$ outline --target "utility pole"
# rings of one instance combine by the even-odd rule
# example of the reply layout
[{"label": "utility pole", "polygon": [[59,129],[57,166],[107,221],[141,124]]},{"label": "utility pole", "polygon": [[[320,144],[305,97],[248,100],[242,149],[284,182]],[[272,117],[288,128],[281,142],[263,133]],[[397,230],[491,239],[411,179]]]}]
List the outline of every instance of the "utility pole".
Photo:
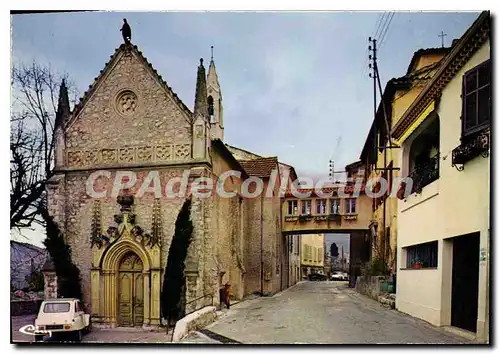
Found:
[{"label": "utility pole", "polygon": [[344,253],[343,246],[341,246],[341,268],[343,272],[345,270],[344,257]]},{"label": "utility pole", "polygon": [[[377,62],[377,39],[369,37],[369,41],[371,44],[368,48],[371,53],[373,53],[369,55],[370,64],[369,62],[369,67],[372,71],[369,76],[373,79],[374,106],[374,128],[377,124],[377,81],[378,77]],[[375,148],[374,153],[378,155],[378,150],[379,146],[378,142],[377,129],[374,129],[373,134],[374,134]],[[385,231],[385,209],[384,207],[383,216],[383,228]],[[382,236],[380,241],[378,240],[379,245],[376,245],[378,250],[380,243],[385,244]],[[382,259],[385,263],[385,252],[382,252]],[[384,155],[384,168],[386,167],[385,154]],[[375,161],[375,170],[377,170],[377,164]],[[383,94],[381,91],[381,97],[383,101]],[[385,107],[386,106],[382,104]]]},{"label": "utility pole", "polygon": [[[376,119],[377,107],[377,99],[376,82],[376,78],[377,74],[375,69],[375,65],[377,58],[377,52],[376,43],[377,43],[376,39],[371,39],[373,38],[369,37],[369,41],[373,44],[367,48],[374,54],[369,54],[369,60],[373,61],[373,64],[370,62],[368,67],[374,71],[368,75],[370,76],[368,77],[373,78],[373,84],[374,102],[373,100],[374,108],[374,119]],[[375,138],[376,140],[376,131],[374,131]]]},{"label": "utility pole", "polygon": [[335,174],[341,173],[345,173],[345,171],[335,171],[334,168],[334,162],[333,160],[329,160],[329,176],[332,182],[335,183],[336,183],[335,178]]},{"label": "utility pole", "polygon": [[[397,146],[393,146],[391,140],[391,136],[389,120],[386,109],[386,104],[384,97],[380,80],[380,76],[378,68],[376,40],[370,37],[369,40],[372,44],[369,49],[373,54],[368,56],[371,61],[368,67],[374,71],[370,75],[374,81],[374,124],[377,125],[377,114],[376,97],[377,85],[380,93],[382,109],[384,117],[384,122],[386,130],[387,141],[385,142],[384,146],[380,146],[377,142],[376,129],[374,133],[375,135],[376,153],[378,154],[378,149],[383,149],[383,168],[379,169],[375,166],[375,171],[384,171],[384,178],[388,175],[385,173],[389,170],[390,174],[394,170],[399,170],[399,168],[391,167],[393,168],[387,168],[387,149],[398,148]],[[382,228],[382,236],[379,241],[382,250],[382,261],[386,262],[386,239],[388,236],[386,233],[386,203],[387,197],[383,197]]]}]

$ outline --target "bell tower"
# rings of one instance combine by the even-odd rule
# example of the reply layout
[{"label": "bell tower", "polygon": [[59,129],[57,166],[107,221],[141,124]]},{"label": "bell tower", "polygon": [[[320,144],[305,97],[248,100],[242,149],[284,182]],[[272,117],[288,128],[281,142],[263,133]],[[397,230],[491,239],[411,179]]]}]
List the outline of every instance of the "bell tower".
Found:
[{"label": "bell tower", "polygon": [[217,138],[223,141],[224,135],[223,114],[222,95],[219,83],[215,65],[213,57],[213,46],[211,46],[211,59],[208,71],[207,80],[207,95],[208,110],[210,123],[211,139]]}]

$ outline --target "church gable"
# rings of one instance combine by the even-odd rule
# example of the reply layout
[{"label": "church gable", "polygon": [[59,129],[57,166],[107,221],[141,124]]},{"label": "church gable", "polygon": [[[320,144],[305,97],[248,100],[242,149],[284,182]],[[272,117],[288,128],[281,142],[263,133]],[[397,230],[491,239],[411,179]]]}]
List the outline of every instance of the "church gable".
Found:
[{"label": "church gable", "polygon": [[166,85],[137,50],[131,46],[122,45],[112,58],[103,73],[85,96],[81,104],[75,108],[73,116],[66,127],[66,166],[71,167],[84,167],[130,163],[185,161],[191,159],[192,125],[191,127],[192,114]]}]

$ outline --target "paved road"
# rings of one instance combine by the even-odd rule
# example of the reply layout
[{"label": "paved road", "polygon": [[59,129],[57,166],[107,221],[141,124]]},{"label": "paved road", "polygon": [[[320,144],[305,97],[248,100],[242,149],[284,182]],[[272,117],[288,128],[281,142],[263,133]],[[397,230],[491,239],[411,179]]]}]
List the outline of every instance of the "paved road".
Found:
[{"label": "paved road", "polygon": [[465,339],[456,336],[442,329],[383,306],[377,302],[348,288],[345,282],[302,282],[272,297],[260,298],[243,302],[231,308],[216,322],[198,333],[194,333],[185,338],[185,343],[212,343],[217,342],[255,344],[299,344],[303,343],[316,344],[366,344],[427,343],[431,344],[444,343],[468,343]]},{"label": "paved road", "polygon": [[[191,334],[182,341],[186,343],[207,343],[282,344],[304,343],[315,344],[359,344],[392,343],[467,343],[467,340],[430,325],[425,322],[386,308],[377,302],[355,292],[342,282],[303,282],[272,297],[256,298],[242,302],[233,306],[228,310],[224,310],[219,320],[206,328]],[[94,328],[92,332],[84,337],[83,342],[92,342],[123,343],[127,342],[144,343],[168,343],[171,338],[164,333],[144,331],[140,329],[117,328],[112,330],[105,330]],[[22,334],[17,330],[24,325],[33,323],[34,316],[12,317],[12,341],[17,342],[28,342],[33,340],[32,336]]]}]

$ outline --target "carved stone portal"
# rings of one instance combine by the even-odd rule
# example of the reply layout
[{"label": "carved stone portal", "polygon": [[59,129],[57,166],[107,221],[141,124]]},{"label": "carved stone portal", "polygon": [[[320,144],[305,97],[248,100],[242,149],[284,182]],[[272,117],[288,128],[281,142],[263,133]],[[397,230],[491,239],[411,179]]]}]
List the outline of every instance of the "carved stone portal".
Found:
[{"label": "carved stone portal", "polygon": [[[136,225],[136,217],[132,212],[133,196],[119,196],[117,201],[120,205],[120,213],[115,215],[116,226],[110,226],[106,235],[100,235],[98,243],[96,238],[99,234],[100,224],[97,220],[93,220],[92,237],[92,242],[91,294],[93,322],[106,327],[127,326],[141,324],[145,327],[160,325],[160,279],[159,275],[162,268],[160,257],[161,244],[159,235],[158,222],[153,223],[153,236],[146,234],[140,226]],[[123,264],[131,257],[137,260],[137,264],[141,264],[141,269],[134,269],[134,280],[130,282],[124,281],[132,276],[123,270]],[[133,293],[134,298],[129,305],[136,306],[129,313],[123,310],[124,299]],[[100,213],[95,203],[93,218],[100,218]],[[157,210],[159,206],[155,205],[154,209]]]}]

